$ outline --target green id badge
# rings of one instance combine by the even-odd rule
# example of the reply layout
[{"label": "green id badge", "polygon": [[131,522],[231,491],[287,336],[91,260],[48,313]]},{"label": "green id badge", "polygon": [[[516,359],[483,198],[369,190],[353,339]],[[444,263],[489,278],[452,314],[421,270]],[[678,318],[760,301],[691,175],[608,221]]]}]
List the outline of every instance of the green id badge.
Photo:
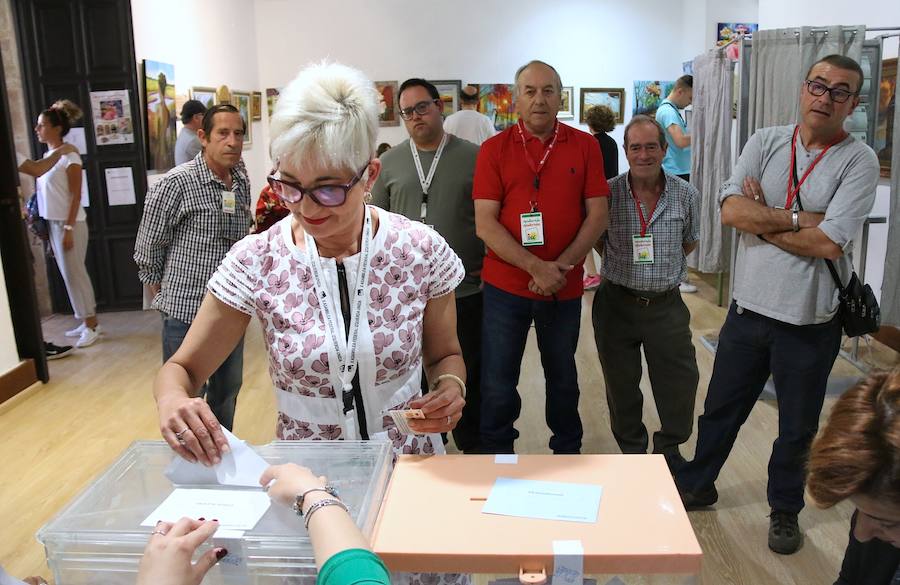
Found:
[{"label": "green id badge", "polygon": [[651,234],[646,236],[634,235],[632,240],[633,246],[633,262],[636,264],[652,264],[654,261],[653,235]]}]

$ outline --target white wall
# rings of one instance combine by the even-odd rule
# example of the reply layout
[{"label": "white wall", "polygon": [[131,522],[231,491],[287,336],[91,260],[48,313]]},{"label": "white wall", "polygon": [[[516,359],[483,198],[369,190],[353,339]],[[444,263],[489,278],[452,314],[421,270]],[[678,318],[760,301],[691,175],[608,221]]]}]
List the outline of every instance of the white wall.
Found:
[{"label": "white wall", "polygon": [[[327,58],[362,69],[372,80],[402,80],[414,76],[432,79],[460,79],[464,83],[511,83],[517,67],[536,57],[557,67],[564,85],[576,87],[576,111],[581,87],[624,87],[626,92],[626,122],[632,107],[633,80],[645,79],[674,79],[682,73],[682,63],[703,50],[703,40],[686,51],[678,25],[691,27],[694,37],[702,39],[705,34],[715,35],[714,25],[705,18],[705,4],[713,0],[695,0],[704,5],[691,22],[682,22],[682,1],[638,0],[627,2],[608,0],[570,0],[555,2],[524,0],[514,4],[476,0],[461,0],[447,4],[414,3],[407,0],[380,0],[375,11],[370,0],[343,0],[331,3],[296,2],[291,0],[256,0],[256,23],[259,46],[260,87],[283,87],[305,64]],[[379,140],[395,144],[408,137],[402,126],[382,128]],[[755,6],[756,0],[740,0],[732,18],[756,16],[747,14],[746,6]],[[623,125],[611,134],[621,144]],[[625,156],[620,153],[620,168],[626,168]],[[577,119],[566,122],[578,126]]]},{"label": "white wall", "polygon": [[[851,2],[839,0],[759,0],[760,28],[778,28],[802,26],[820,26],[838,24],[856,25],[863,24],[869,27],[900,26],[900,3],[896,0],[858,0]],[[884,259],[887,247],[887,224],[871,225],[865,278],[879,297],[883,278]],[[890,190],[887,180],[881,179],[872,216],[887,216],[889,212]],[[885,58],[897,56],[897,38],[885,40]],[[874,36],[871,32],[868,37]]]},{"label": "white wall", "polygon": [[20,363],[14,335],[10,309],[2,264],[0,262],[0,375],[4,374]]},{"label": "white wall", "polygon": [[[259,91],[257,30],[254,24],[255,13],[252,0],[131,0],[132,6],[135,52],[138,63],[145,59],[169,63],[174,66],[176,93],[187,95],[190,86],[217,87],[224,84],[232,90]],[[255,197],[261,189],[265,180],[266,142],[263,138],[262,123],[249,121],[253,126],[253,143],[245,147],[243,156],[251,179],[251,194]],[[279,43],[277,53],[283,52],[291,46],[289,39],[297,33],[295,29],[291,35]]]}]

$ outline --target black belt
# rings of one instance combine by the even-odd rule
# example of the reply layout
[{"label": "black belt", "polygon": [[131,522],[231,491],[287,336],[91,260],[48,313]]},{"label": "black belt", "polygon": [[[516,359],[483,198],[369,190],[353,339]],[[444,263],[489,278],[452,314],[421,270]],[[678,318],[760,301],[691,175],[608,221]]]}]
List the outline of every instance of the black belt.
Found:
[{"label": "black belt", "polygon": [[668,299],[671,295],[679,293],[678,286],[666,291],[641,291],[632,289],[607,281],[609,286],[631,298],[639,305],[645,307],[658,302]]}]

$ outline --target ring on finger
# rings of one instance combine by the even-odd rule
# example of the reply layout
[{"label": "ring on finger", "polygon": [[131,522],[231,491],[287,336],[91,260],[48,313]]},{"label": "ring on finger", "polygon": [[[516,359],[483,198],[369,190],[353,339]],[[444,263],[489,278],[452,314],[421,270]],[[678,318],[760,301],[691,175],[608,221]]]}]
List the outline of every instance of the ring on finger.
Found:
[{"label": "ring on finger", "polygon": [[151,535],[162,535],[162,536],[166,535],[166,533],[165,531],[155,530],[151,532]]},{"label": "ring on finger", "polygon": [[175,433],[176,438],[180,441],[182,441],[182,439],[183,435],[187,432],[191,430],[188,426],[181,431]]},{"label": "ring on finger", "polygon": [[447,425],[450,425],[452,420],[452,418],[449,414],[447,417]]}]

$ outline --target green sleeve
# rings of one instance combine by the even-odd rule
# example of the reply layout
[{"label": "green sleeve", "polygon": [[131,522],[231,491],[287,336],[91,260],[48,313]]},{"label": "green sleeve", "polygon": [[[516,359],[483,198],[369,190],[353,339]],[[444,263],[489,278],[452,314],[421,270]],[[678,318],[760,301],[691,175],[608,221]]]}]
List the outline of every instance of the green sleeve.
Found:
[{"label": "green sleeve", "polygon": [[317,577],[317,585],[390,585],[390,575],[382,562],[373,552],[363,549],[348,549],[334,555],[325,562]]}]

